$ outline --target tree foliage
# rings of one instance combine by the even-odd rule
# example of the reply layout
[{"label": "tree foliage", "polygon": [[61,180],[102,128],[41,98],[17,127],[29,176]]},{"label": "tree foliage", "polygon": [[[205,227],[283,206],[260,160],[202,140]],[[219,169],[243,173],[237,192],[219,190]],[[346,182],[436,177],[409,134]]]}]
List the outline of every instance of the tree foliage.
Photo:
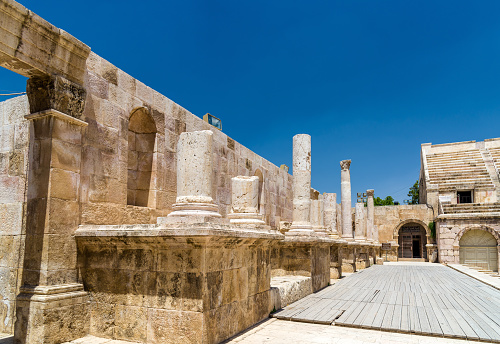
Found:
[{"label": "tree foliage", "polygon": [[410,197],[409,202],[409,204],[419,204],[419,181],[417,180],[414,184],[409,190],[408,197]]},{"label": "tree foliage", "polygon": [[394,205],[394,201],[393,197],[389,196],[388,196],[384,199],[383,199],[379,197],[374,197],[374,205],[377,206],[381,206]]}]

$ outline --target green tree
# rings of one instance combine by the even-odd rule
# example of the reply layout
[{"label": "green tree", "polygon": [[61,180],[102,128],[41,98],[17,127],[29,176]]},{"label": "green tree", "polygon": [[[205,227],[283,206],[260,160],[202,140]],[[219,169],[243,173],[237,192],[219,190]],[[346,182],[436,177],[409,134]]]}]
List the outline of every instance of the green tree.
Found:
[{"label": "green tree", "polygon": [[374,204],[375,206],[379,206],[394,205],[394,201],[393,197],[389,196],[388,196],[384,199],[383,199],[379,197],[374,197]]},{"label": "green tree", "polygon": [[408,197],[410,197],[409,204],[419,204],[419,181],[417,180],[414,184],[409,190]]}]

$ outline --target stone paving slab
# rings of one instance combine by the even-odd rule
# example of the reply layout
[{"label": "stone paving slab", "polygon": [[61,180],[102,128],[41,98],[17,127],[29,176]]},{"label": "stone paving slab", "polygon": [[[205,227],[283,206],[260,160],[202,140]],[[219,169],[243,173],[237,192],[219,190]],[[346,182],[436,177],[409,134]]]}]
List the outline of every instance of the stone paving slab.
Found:
[{"label": "stone paving slab", "polygon": [[440,338],[411,334],[378,331],[358,328],[351,328],[336,326],[327,326],[318,324],[304,323],[274,319],[270,319],[265,321],[248,331],[224,343],[229,344],[336,344],[441,344],[456,344],[479,343],[474,341],[458,339]]},{"label": "stone paving slab", "polygon": [[500,291],[443,265],[426,263],[414,264],[395,264],[371,267],[342,280],[335,284],[294,303],[273,315],[277,319],[324,324],[329,324],[397,332],[403,332],[437,336],[494,342],[500,343]]},{"label": "stone paving slab", "polygon": [[469,267],[459,264],[448,264],[449,267],[455,270],[465,274],[480,281],[493,287],[500,290],[500,278],[497,273],[496,276],[492,276]]}]

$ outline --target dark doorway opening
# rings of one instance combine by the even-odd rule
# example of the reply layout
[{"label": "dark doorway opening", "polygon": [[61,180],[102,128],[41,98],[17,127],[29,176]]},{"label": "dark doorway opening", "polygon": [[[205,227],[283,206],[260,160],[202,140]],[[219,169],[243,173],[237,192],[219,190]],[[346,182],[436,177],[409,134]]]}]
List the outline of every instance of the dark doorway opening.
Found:
[{"label": "dark doorway opening", "polygon": [[399,236],[398,243],[399,244],[398,255],[399,258],[411,258],[409,259],[418,258],[427,258],[426,249],[427,239],[425,229],[421,225],[414,223],[409,223],[400,228],[399,232]]},{"label": "dark doorway opening", "polygon": [[473,202],[472,197],[472,191],[458,191],[457,194],[457,203],[461,204],[462,203],[471,203]]},{"label": "dark doorway opening", "polygon": [[413,242],[413,258],[421,258],[420,249],[420,238],[416,239],[414,237]]}]

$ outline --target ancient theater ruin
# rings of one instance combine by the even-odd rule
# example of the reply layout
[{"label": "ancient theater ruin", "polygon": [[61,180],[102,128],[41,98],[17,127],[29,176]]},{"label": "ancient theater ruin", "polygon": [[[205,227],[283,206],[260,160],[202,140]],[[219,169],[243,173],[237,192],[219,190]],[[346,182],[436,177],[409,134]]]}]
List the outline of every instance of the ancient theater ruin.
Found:
[{"label": "ancient theater ruin", "polygon": [[264,159],[214,127],[92,52],[91,48],[12,0],[0,0],[0,65],[28,78],[26,95],[0,102],[0,332],[12,335],[15,343],[62,343],[88,336],[145,343],[219,343],[268,318],[271,313],[324,288],[347,272],[356,272],[387,260],[410,259],[468,264],[498,272],[500,139],[442,145],[422,144],[420,204],[374,207],[374,190],[367,190],[367,202],[351,207],[350,160],[341,160],[341,195],[311,189],[311,166],[314,162],[310,135],[300,133],[289,139],[293,149],[293,175]]}]

